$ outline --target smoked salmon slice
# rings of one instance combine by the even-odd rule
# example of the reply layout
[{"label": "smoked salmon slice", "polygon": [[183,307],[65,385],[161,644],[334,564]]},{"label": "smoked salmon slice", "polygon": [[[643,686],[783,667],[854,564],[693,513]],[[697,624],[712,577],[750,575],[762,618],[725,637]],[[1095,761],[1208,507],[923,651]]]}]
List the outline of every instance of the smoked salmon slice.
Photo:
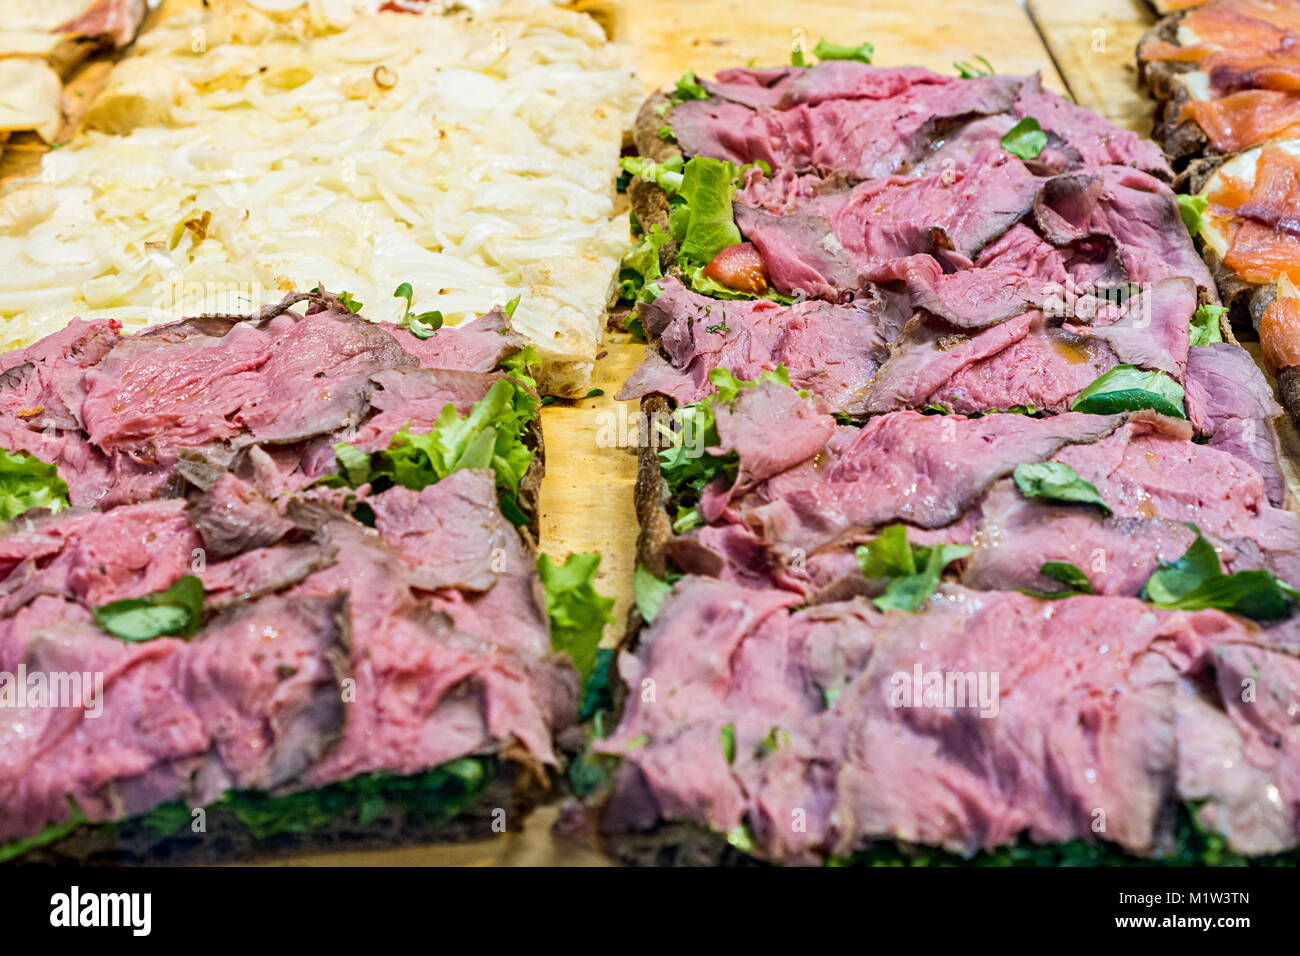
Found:
[{"label": "smoked salmon slice", "polygon": [[1217,150],[1224,153],[1238,152],[1274,139],[1293,138],[1300,134],[1300,92],[1287,92],[1272,90],[1245,90],[1211,101],[1191,101],[1183,109],[1180,119],[1193,119],[1204,131]]}]

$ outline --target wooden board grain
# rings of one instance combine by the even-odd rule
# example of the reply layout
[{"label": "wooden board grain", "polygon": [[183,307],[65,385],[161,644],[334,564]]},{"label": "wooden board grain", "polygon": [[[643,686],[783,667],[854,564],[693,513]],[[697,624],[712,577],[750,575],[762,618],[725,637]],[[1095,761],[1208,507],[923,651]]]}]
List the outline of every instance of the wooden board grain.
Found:
[{"label": "wooden board grain", "polygon": [[1000,73],[1029,73],[1041,69],[1046,86],[1061,92],[1064,88],[1031,21],[1016,0],[974,0],[970,4],[947,0],[895,0],[873,3],[856,0],[808,0],[794,4],[786,0],[575,0],[567,5],[592,15],[614,41],[630,46],[638,72],[649,90],[673,83],[686,69],[708,76],[721,69],[753,62],[759,65],[788,64],[793,43],[801,40],[809,50],[822,36],[835,43],[857,43],[867,39],[875,45],[875,62],[884,65],[918,64],[951,74],[953,62],[981,54],[989,58]]},{"label": "wooden board grain", "polygon": [[1152,10],[1141,0],[1086,0],[1064,3],[1059,0],[1027,0],[1029,10],[1040,30],[1066,84],[1076,101],[1124,128],[1149,136],[1154,110],[1153,103],[1137,88],[1135,51],[1139,38],[1156,21]]}]

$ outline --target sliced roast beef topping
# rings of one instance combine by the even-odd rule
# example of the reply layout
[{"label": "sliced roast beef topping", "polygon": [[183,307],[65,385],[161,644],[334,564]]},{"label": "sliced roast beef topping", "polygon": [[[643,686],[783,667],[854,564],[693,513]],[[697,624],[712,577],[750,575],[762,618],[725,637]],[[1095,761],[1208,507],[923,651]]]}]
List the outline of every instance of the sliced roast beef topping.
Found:
[{"label": "sliced roast beef topping", "polygon": [[812,594],[834,585],[838,576],[855,574],[852,545],[873,537],[878,527],[901,520],[913,525],[908,535],[915,544],[943,542],[974,545],[973,553],[958,570],[961,582],[976,588],[1060,590],[1061,585],[1039,573],[1046,562],[1069,562],[1084,572],[1096,593],[1137,595],[1161,561],[1176,561],[1195,540],[1192,523],[1214,544],[1225,573],[1264,568],[1288,583],[1300,580],[1300,518],[1269,504],[1262,479],[1249,466],[1223,451],[1192,442],[1190,428],[1175,428],[1170,420],[1136,418],[1119,428],[1096,431],[1079,444],[1047,446],[1047,454],[1093,485],[1110,509],[1025,498],[1010,480],[981,484],[988,471],[966,471],[971,488],[988,488],[962,500],[957,520],[916,520],[910,498],[934,507],[952,498],[935,478],[958,467],[984,467],[978,456],[1010,455],[1002,475],[1020,463],[1017,444],[1007,436],[1003,452],[973,426],[994,419],[1021,419],[1015,432],[1028,452],[1038,428],[1055,421],[1006,416],[960,421],[900,413],[876,419],[854,439],[854,429],[844,429],[802,463],[744,492],[707,488],[699,509],[705,520],[722,523],[687,533],[669,544],[668,553],[683,571],[708,574],[758,587],[775,586]]},{"label": "sliced roast beef topping", "polygon": [[[274,598],[231,609],[215,618],[178,658],[178,689],[210,732],[226,786],[274,790],[296,782],[335,739],[343,727],[344,709],[335,665],[349,650],[349,636],[346,629],[346,598]],[[213,784],[211,768],[202,775],[209,786]],[[275,640],[267,641],[269,628]]]},{"label": "sliced roast beef topping", "polygon": [[741,486],[768,479],[816,454],[836,430],[835,420],[829,415],[819,412],[815,401],[801,398],[795,390],[769,380],[753,388],[743,388],[732,406],[715,407],[716,425],[720,439],[719,448],[709,450],[717,455],[735,451],[741,462],[737,483]]},{"label": "sliced roast beef topping", "polygon": [[887,338],[896,335],[901,312],[894,297],[884,294],[860,298],[846,305],[830,305],[816,300],[784,308],[770,301],[719,301],[692,293],[674,278],[662,280],[663,292],[654,302],[639,307],[648,332],[661,338],[668,362],[656,350],[648,350],[644,364],[627,380],[619,394],[620,400],[655,393],[667,395],[683,404],[693,402],[714,391],[707,374],[714,368],[725,368],[743,380],[752,380],[784,364],[795,387],[809,390],[823,399],[831,410],[842,410],[863,382],[869,379],[888,355]]},{"label": "sliced roast beef topping", "polygon": [[1188,276],[1162,280],[1152,288],[1135,293],[1125,302],[1123,315],[1111,323],[1082,324],[1076,321],[1065,324],[1065,329],[1084,338],[1098,340],[1106,344],[1118,362],[1165,372],[1180,381],[1184,378],[1188,357],[1190,320],[1197,307],[1198,295],[1195,283]]},{"label": "sliced roast beef topping", "polygon": [[995,484],[979,505],[978,547],[971,553],[959,578],[964,585],[983,590],[1026,588],[1050,592],[1063,590],[1063,584],[1040,573],[1046,562],[1066,562],[1084,572],[1095,594],[1138,595],[1161,561],[1176,561],[1196,539],[1185,522],[1162,518],[1141,518],[1128,515],[1107,516],[1098,509],[1026,500],[1009,480]]},{"label": "sliced roast beef topping", "polygon": [[942,247],[971,258],[1029,212],[1041,185],[1023,162],[1000,147],[991,147],[975,156],[967,167],[910,179],[893,177],[863,182],[841,197],[827,197],[820,207],[831,223],[834,235],[866,274],[894,260]]},{"label": "sliced roast beef topping", "polygon": [[1046,238],[1058,247],[1096,238],[1115,242],[1128,277],[1134,282],[1153,283],[1169,277],[1188,276],[1213,296],[1214,286],[1207,268],[1188,237],[1172,191],[1158,179],[1128,167],[1110,166],[1099,169],[1067,173],[1048,180],[1035,203],[1035,217]]},{"label": "sliced roast beef topping", "polygon": [[916,178],[893,176],[863,182],[847,191],[822,193],[777,217],[763,210],[736,203],[737,223],[743,235],[758,247],[774,286],[783,293],[832,297],[861,285],[860,276],[883,282],[903,274],[908,257],[946,251],[968,259],[1030,212],[1041,183],[1020,160],[995,145],[980,153],[968,166]]},{"label": "sliced roast beef topping", "polygon": [[1271,503],[1281,506],[1286,496],[1286,483],[1281,466],[1278,439],[1272,422],[1283,411],[1274,399],[1273,391],[1257,365],[1244,349],[1230,343],[1215,343],[1192,348],[1188,356],[1185,401],[1189,418],[1199,433],[1209,436],[1209,443],[1247,462],[1263,477]]},{"label": "sliced roast beef topping", "polygon": [[[425,589],[454,588],[479,592],[489,592],[501,577],[510,573],[508,554],[520,560],[514,544],[517,534],[498,509],[494,474],[490,470],[470,469],[458,471],[418,492],[397,486],[365,500],[375,513],[375,526],[384,539],[395,545],[410,565],[412,582]],[[515,575],[525,569],[514,568]]]},{"label": "sliced roast beef topping", "polygon": [[500,373],[485,373],[473,371],[398,367],[383,370],[372,377],[377,388],[370,397],[370,406],[376,413],[367,419],[360,429],[348,438],[348,442],[367,452],[373,452],[387,447],[396,433],[404,427],[417,434],[432,430],[446,407],[451,404],[459,415],[467,415],[475,402],[481,400],[500,377]]},{"label": "sliced roast beef topping", "polygon": [[373,377],[388,369],[416,366],[416,362],[383,327],[355,316],[341,317],[333,313],[317,313],[296,321],[267,344],[270,355],[258,372],[263,390],[243,403],[235,420],[246,428],[254,441],[278,444],[291,443],[356,425],[368,410]]},{"label": "sliced roast beef topping", "polygon": [[186,518],[184,501],[173,499],[57,518],[42,523],[29,532],[21,529],[0,540],[0,573],[6,576],[0,586],[0,614],[8,615],[40,594],[50,594],[77,600],[91,607],[164,589],[188,571],[192,551],[204,544]]},{"label": "sliced roast beef topping", "polygon": [[782,67],[774,68],[734,68],[720,71],[713,80],[702,84],[712,96],[755,109],[787,109],[799,105],[811,106],[833,99],[855,99],[878,100],[899,96],[916,83],[946,83],[950,80],[923,67],[878,67],[850,61],[822,61],[811,68]]},{"label": "sliced roast beef topping", "polygon": [[758,248],[773,286],[783,294],[800,298],[822,297],[834,300],[863,287],[864,281],[859,269],[832,231],[829,220],[815,213],[790,211],[777,216],[758,208],[735,203],[736,222],[742,234]]},{"label": "sliced roast beef topping", "polygon": [[[1287,732],[1286,688],[1296,680],[1294,660],[1273,671],[1277,705],[1253,714],[1233,679],[1261,661],[1253,630],[1217,612],[1155,612],[1131,598],[1078,597],[1046,605],[1023,595],[945,588],[924,614],[881,613],[860,599],[788,613],[778,597],[721,582],[687,578],[661,606],[638,654],[619,663],[625,682],[675,688],[653,702],[632,694],[617,732],[595,746],[636,769],[621,775],[602,823],[609,832],[648,828],[661,821],[690,821],[724,834],[747,822],[759,857],[810,864],[884,838],[941,847],[963,855],[1012,843],[1024,835],[1036,842],[1106,839],[1144,856],[1170,850],[1173,801],[1213,793],[1210,813],[1233,823],[1219,808],[1246,793],[1272,792],[1280,811],[1272,822],[1238,815],[1226,835],[1233,848],[1295,846],[1299,794],[1282,755],[1260,755],[1210,774],[1205,755],[1184,755],[1179,743],[1190,731],[1186,701],[1207,662],[1228,654],[1218,688],[1201,698],[1233,725],[1222,734],[1245,753],[1270,733]],[[726,755],[717,742],[725,726],[735,743]]]},{"label": "sliced roast beef topping", "polygon": [[34,429],[78,429],[81,425],[79,414],[85,371],[99,362],[118,341],[119,324],[108,320],[89,322],[74,318],[68,325],[27,347],[0,355],[0,413],[20,419]]},{"label": "sliced roast beef topping", "polygon": [[88,392],[82,407],[83,424],[91,442],[107,453],[123,450],[141,462],[165,466],[176,458],[180,449],[233,438],[242,430],[235,419],[243,408],[261,397],[265,384],[258,372],[270,357],[270,336],[252,326],[240,323],[219,339],[192,337],[172,345],[143,338],[124,338],[103,361],[87,373]]},{"label": "sliced roast beef topping", "polygon": [[701,81],[704,88],[714,97],[743,105],[755,109],[776,107],[793,77],[804,71],[799,67],[776,67],[772,68],[732,68],[719,71],[713,80]]},{"label": "sliced roast beef topping", "polygon": [[211,488],[199,495],[190,511],[190,521],[201,536],[208,551],[217,556],[225,556],[271,545],[293,529],[293,524],[276,510],[274,503],[230,472],[224,472]]},{"label": "sliced roast beef topping", "polygon": [[[926,84],[948,86],[952,80],[921,66],[880,67],[849,61],[826,60],[805,71],[792,71],[787,81],[781,85],[778,108],[787,109],[797,105],[813,106],[832,99],[882,100],[900,96],[914,86]],[[968,112],[992,112],[985,106]],[[1000,96],[992,92],[996,100],[1000,103]]]},{"label": "sliced roast beef topping", "polygon": [[1118,417],[1071,413],[1044,419],[1008,414],[971,419],[906,412],[875,418],[862,428],[840,427],[820,455],[772,478],[729,506],[738,520],[744,520],[785,560],[795,548],[807,555],[842,536],[901,521],[923,528],[940,528],[958,519],[993,481],[1010,474],[1020,462],[1047,460],[1067,444],[1093,441],[1111,432],[1121,423]]},{"label": "sliced roast beef topping", "polygon": [[[925,153],[936,124],[952,118],[1000,113],[1008,109],[1026,81],[1020,77],[990,76],[972,80],[938,79],[920,75],[897,95],[879,99],[822,98],[810,105],[798,104],[786,109],[751,109],[740,104],[712,99],[687,101],[673,108],[666,117],[686,155],[702,155],[743,164],[763,160],[774,170],[811,171],[823,176],[841,173],[855,180],[887,176]],[[815,85],[830,81],[840,86],[849,71],[833,67],[811,82],[802,94],[818,99]]]},{"label": "sliced roast beef topping", "polygon": [[[1023,311],[972,334],[956,333],[936,321],[914,321],[893,348],[890,357],[847,409],[851,414],[873,414],[934,404],[965,414],[1024,406],[1051,413],[1066,411],[1075,397],[1107,370],[1122,363],[1164,371],[1181,380],[1188,355],[1188,323],[1196,304],[1196,290],[1190,279],[1176,277],[1130,297],[1119,307],[1105,297],[1085,296],[1070,302],[1054,292],[1043,307],[1062,311],[1050,317],[1038,310]],[[943,309],[953,305],[954,318],[985,319],[1016,309],[1017,284],[1013,279],[1000,303],[983,302],[997,311],[980,315],[979,294],[936,304],[935,295],[960,291],[965,283],[946,284],[939,278],[932,294],[923,290],[920,270],[912,270],[914,300]],[[1076,316],[1061,326],[1057,324],[1068,307]],[[983,269],[973,270],[971,286],[977,288]]]},{"label": "sliced roast beef topping", "polygon": [[223,606],[254,599],[283,590],[299,583],[312,574],[330,566],[338,550],[328,538],[322,540],[277,544],[245,551],[225,560],[207,565],[202,575],[208,606]]},{"label": "sliced roast beef topping", "polygon": [[417,358],[421,367],[486,373],[496,368],[502,360],[519,351],[525,340],[510,328],[509,320],[501,310],[495,310],[473,320],[454,326],[445,326],[430,338],[421,339],[405,329],[387,325],[383,326],[399,343],[404,350]]},{"label": "sliced roast beef topping", "polygon": [[[123,490],[119,480],[123,475],[114,473],[118,463],[110,461],[82,437],[78,431],[39,430],[29,427],[17,418],[0,414],[0,447],[7,451],[27,453],[55,466],[61,479],[67,483],[69,502],[76,507],[93,507],[111,493],[120,496]],[[142,479],[127,465],[127,477],[136,479],[130,487],[147,486],[151,491],[166,486],[168,476],[164,474]]]},{"label": "sliced roast beef topping", "polygon": [[1024,87],[1011,109],[1016,120],[1032,116],[1046,130],[1064,139],[1086,164],[1093,166],[1110,165],[1129,166],[1166,179],[1172,178],[1172,172],[1164,155],[1153,141],[1141,138],[1134,132],[1120,129],[1097,114],[1042,88],[1040,82],[1030,82]]},{"label": "sliced roast beef topping", "polygon": [[102,712],[91,716],[85,709],[33,707],[16,709],[16,727],[32,719],[38,734],[0,734],[0,799],[8,812],[0,815],[0,835],[7,839],[28,834],[67,817],[70,797],[91,820],[115,820],[179,798],[203,806],[231,787],[279,787],[293,782],[338,733],[342,709],[338,684],[329,659],[344,646],[338,622],[338,599],[274,599],[231,612],[188,643],[166,638],[135,645],[106,636],[93,625],[85,608],[44,596],[0,624],[0,657],[18,653],[30,671],[82,673],[93,668],[103,674]]}]

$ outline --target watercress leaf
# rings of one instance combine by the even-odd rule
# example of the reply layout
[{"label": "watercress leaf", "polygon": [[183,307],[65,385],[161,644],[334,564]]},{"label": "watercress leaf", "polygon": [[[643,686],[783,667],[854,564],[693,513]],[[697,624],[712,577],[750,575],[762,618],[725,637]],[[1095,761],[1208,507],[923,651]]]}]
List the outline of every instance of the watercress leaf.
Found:
[{"label": "watercress leaf", "polygon": [[1043,498],[1057,501],[1097,505],[1109,514],[1112,510],[1102,498],[1094,485],[1080,477],[1069,465],[1052,461],[1021,463],[1014,468],[1013,477],[1018,489],[1027,498]]},{"label": "watercress leaf", "polygon": [[100,628],[113,636],[130,642],[145,641],[166,635],[191,636],[198,630],[203,614],[204,590],[199,578],[189,575],[180,578],[167,589],[137,598],[124,599],[93,608],[92,617]]},{"label": "watercress leaf", "polygon": [[1036,119],[1032,117],[1024,117],[1002,136],[999,142],[1003,149],[1024,160],[1035,159],[1047,145],[1047,136]]},{"label": "watercress leaf", "polygon": [[1172,417],[1186,418],[1183,386],[1161,371],[1144,371],[1132,365],[1120,364],[1100,376],[1080,392],[1071,405],[1071,410],[1094,414],[1111,414],[1142,409],[1150,409]]}]

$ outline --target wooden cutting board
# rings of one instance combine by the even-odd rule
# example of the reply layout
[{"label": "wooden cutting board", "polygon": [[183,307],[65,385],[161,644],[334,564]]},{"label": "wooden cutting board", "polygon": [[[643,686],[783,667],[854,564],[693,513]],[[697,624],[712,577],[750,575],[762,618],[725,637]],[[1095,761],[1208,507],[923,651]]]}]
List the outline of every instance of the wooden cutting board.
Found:
[{"label": "wooden cutting board", "polygon": [[[878,64],[920,64],[950,74],[954,61],[985,55],[1001,73],[1042,72],[1045,85],[1062,93],[1066,88],[1032,20],[1016,0],[977,0],[959,5],[946,0],[890,0],[872,5],[858,0],[806,0],[795,5],[785,0],[575,0],[568,6],[592,15],[614,41],[624,45],[648,91],[670,83],[688,69],[708,74],[732,65],[787,63],[793,43],[802,42],[810,49],[821,36],[838,43],[874,42]],[[609,442],[605,436],[620,433],[619,417],[636,416],[636,403],[616,403],[612,397],[641,359],[643,348],[621,334],[610,334],[592,384],[604,393],[586,400],[547,406],[542,416],[548,463],[541,499],[542,548],[559,558],[573,551],[595,551],[604,555],[597,588],[617,599],[611,642],[629,610],[637,528],[632,499],[636,470],[635,449]],[[416,847],[377,853],[326,854],[295,858],[290,863],[312,865],[600,865],[603,857],[548,836],[554,808],[535,813],[523,832],[455,847]],[[66,132],[71,136],[87,102],[102,88],[108,66],[101,63],[85,67],[68,85]],[[0,179],[31,173],[44,149],[29,141],[0,164]],[[148,23],[195,4],[201,0],[166,0]]]}]

